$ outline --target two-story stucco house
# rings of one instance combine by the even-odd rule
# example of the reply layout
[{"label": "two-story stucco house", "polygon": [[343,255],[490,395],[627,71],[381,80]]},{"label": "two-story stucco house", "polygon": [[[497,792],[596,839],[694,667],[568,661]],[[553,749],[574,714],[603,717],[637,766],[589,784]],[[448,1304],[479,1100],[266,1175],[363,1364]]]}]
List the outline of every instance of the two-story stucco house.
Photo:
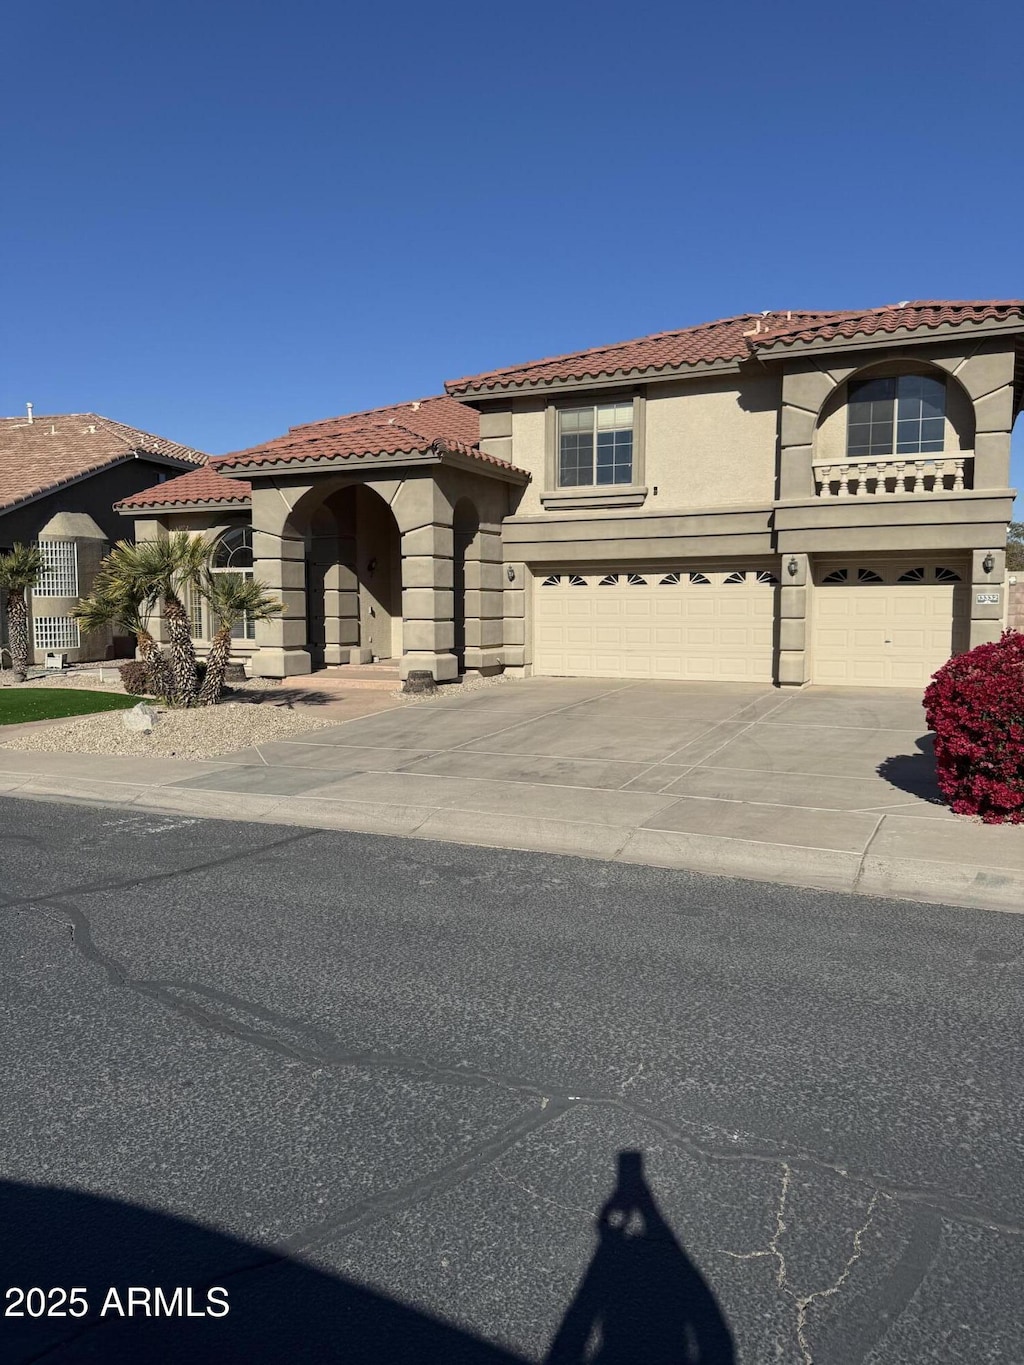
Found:
[{"label": "two-story stucco house", "polygon": [[255,674],[280,677],[377,658],[453,680],[461,670],[507,669],[533,674],[885,686],[921,685],[951,653],[997,637],[1005,619],[1004,546],[1014,493],[1009,486],[1010,434],[1024,390],[1024,301],[906,303],[864,311],[747,315],[448,382],[444,396],[305,426],[121,502],[141,538],[184,525],[217,539],[214,564],[246,563],[286,600],[287,614],[238,641]]}]

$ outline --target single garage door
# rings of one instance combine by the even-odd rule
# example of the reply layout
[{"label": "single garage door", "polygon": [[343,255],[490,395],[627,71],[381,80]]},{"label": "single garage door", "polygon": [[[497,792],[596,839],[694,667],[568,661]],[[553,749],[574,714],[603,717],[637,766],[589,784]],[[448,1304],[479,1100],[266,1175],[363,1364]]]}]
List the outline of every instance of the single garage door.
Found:
[{"label": "single garage door", "polygon": [[773,621],[778,579],[773,568],[761,566],[733,568],[660,568],[656,570],[603,570],[543,573],[534,578],[534,673],[541,675],[771,682],[773,667]]},{"label": "single garage door", "polygon": [[967,648],[969,601],[966,564],[954,560],[883,563],[865,559],[816,565],[811,646],[811,680],[821,684],[922,687],[950,656]]}]

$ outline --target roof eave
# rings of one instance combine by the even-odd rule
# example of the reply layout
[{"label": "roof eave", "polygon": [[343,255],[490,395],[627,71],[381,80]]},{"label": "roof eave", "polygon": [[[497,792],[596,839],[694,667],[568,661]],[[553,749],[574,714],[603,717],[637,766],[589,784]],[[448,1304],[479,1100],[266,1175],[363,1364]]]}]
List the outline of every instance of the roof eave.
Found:
[{"label": "roof eave", "polygon": [[373,471],[448,465],[509,482],[524,484],[531,478],[525,471],[449,448],[440,442],[412,452],[381,452],[355,455],[312,458],[262,459],[259,464],[238,464],[234,469],[218,463],[218,472],[227,477],[249,481],[265,478],[277,478],[284,474],[329,471],[347,474],[356,478],[372,477]]},{"label": "roof eave", "polygon": [[127,507],[120,503],[114,504],[114,508],[120,515],[133,517],[139,515],[201,511],[216,511],[251,508],[252,502],[251,496],[228,499],[181,501],[139,504]]},{"label": "roof eave", "polygon": [[0,506],[0,517],[124,463],[143,457],[162,464],[170,464],[184,472],[197,467],[193,462],[176,457],[166,456],[143,450],[128,450],[80,473],[55,482]]},{"label": "roof eave", "polygon": [[788,341],[781,338],[776,342],[757,344],[756,338],[751,338],[753,355],[764,361],[776,360],[803,353],[842,352],[882,348],[890,349],[908,344],[921,345],[953,339],[966,335],[972,338],[1024,333],[1024,318],[996,321],[944,323],[936,327],[902,328],[892,332],[859,333],[851,337],[799,339]]},{"label": "roof eave", "polygon": [[740,373],[741,366],[757,356],[726,360],[694,363],[676,366],[634,368],[593,376],[581,376],[568,379],[549,379],[508,383],[492,386],[477,386],[451,393],[452,397],[470,404],[513,396],[555,391],[562,392],[576,392],[595,389],[616,388],[642,383],[646,385],[712,374],[726,375]]}]

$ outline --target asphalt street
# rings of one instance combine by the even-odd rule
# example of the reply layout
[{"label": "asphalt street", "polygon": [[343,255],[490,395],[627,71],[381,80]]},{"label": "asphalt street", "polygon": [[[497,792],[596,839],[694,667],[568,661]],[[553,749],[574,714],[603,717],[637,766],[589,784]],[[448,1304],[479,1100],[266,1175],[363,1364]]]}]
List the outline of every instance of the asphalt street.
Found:
[{"label": "asphalt street", "polygon": [[886,1365],[1023,1361],[1024,1163],[1020,1009],[1024,916],[840,895],[527,852],[2,799],[0,1207],[0,1359],[6,1362],[331,1361],[753,1365]]}]

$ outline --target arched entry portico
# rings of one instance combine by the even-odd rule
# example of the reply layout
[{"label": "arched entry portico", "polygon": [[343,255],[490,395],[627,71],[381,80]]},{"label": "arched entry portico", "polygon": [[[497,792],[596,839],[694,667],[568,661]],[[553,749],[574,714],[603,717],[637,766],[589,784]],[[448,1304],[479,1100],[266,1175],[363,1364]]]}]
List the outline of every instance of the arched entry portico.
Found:
[{"label": "arched entry portico", "polygon": [[[400,677],[415,669],[429,670],[439,682],[456,679],[461,668],[500,669],[502,615],[500,522],[508,507],[507,486],[493,478],[436,466],[391,479],[354,473],[278,474],[251,481],[255,574],[284,599],[285,616],[259,625],[252,669],[257,676],[284,677],[305,674],[318,667],[398,657]],[[460,581],[455,583],[457,534]]]}]

